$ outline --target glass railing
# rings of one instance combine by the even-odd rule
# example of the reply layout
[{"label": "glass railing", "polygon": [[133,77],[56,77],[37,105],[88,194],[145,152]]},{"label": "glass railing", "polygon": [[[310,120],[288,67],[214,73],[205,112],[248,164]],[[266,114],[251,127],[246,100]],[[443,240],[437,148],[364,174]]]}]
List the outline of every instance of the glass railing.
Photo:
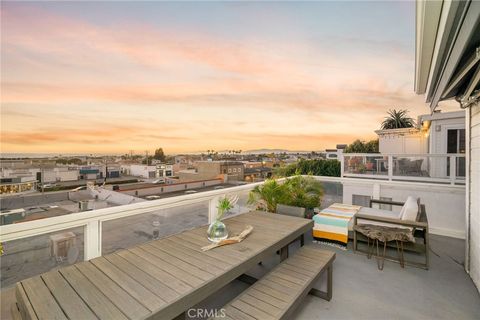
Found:
[{"label": "glass railing", "polygon": [[[1,284],[2,290],[13,285],[19,281],[48,271],[53,269],[114,252],[118,250],[129,248],[155,239],[164,237],[203,225],[207,225],[215,214],[219,197],[236,196],[238,200],[235,206],[226,217],[249,212],[255,208],[247,203],[250,190],[263,183],[254,183],[240,186],[148,201],[70,214],[38,220],[0,226],[0,240],[4,249],[0,260]],[[339,178],[327,177],[315,177],[324,184],[323,208],[334,202],[342,202],[342,185]]]},{"label": "glass railing", "polygon": [[342,168],[342,177],[370,178],[375,179],[414,181],[438,183],[465,184],[465,154],[345,154],[341,156]]}]

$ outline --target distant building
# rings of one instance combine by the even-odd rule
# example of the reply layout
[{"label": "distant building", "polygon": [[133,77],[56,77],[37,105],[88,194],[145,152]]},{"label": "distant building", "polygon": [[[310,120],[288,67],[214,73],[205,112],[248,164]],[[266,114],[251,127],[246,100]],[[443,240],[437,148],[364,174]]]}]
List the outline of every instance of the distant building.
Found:
[{"label": "distant building", "polygon": [[156,167],[156,178],[167,178],[172,177],[174,176],[174,172],[173,165],[169,164],[157,164]]},{"label": "distant building", "polygon": [[34,176],[23,176],[25,177],[20,177],[0,178],[0,194],[2,195],[7,194],[11,194],[35,191],[37,190],[37,181]]},{"label": "distant building", "polygon": [[334,149],[326,149],[325,152],[325,158],[328,159],[338,159],[340,156],[344,151],[347,146],[346,144],[337,144],[336,148]]},{"label": "distant building", "polygon": [[157,177],[157,166],[137,165],[132,165],[134,164],[127,166],[123,166],[124,170],[123,172],[128,175],[136,176],[149,179],[153,179]]},{"label": "distant building", "polygon": [[210,179],[221,178],[225,181],[243,181],[244,177],[244,166],[242,162],[236,161],[197,161],[195,164],[196,168],[195,171],[189,170],[185,170],[179,171],[179,175],[180,181],[185,181],[206,180]]},{"label": "distant building", "polygon": [[272,168],[264,167],[255,167],[251,168],[245,168],[244,171],[244,180],[248,182],[257,182],[262,181],[272,176]]}]

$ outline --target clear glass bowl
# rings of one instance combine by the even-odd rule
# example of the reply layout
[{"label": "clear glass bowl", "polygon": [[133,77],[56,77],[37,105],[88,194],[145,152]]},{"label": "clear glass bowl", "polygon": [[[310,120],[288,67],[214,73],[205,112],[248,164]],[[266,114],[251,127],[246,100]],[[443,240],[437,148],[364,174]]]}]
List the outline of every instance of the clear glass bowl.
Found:
[{"label": "clear glass bowl", "polygon": [[219,242],[228,238],[228,232],[226,227],[224,223],[220,220],[216,220],[212,223],[211,223],[207,231],[208,240],[215,243]]}]

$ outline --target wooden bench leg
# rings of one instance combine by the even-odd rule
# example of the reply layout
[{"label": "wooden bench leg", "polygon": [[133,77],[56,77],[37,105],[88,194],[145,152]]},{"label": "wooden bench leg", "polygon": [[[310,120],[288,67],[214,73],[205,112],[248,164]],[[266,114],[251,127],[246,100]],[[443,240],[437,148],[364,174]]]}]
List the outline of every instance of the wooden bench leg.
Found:
[{"label": "wooden bench leg", "polygon": [[303,233],[300,237],[300,246],[303,247],[304,246],[305,238],[304,234]]},{"label": "wooden bench leg", "polygon": [[286,246],[281,248],[280,251],[280,261],[283,261],[287,259],[289,254],[288,245]]},{"label": "wooden bench leg", "polygon": [[318,289],[313,288],[309,291],[309,295],[310,294],[325,300],[330,301],[332,297],[333,285],[333,267],[334,266],[330,265],[327,268],[327,274],[328,272],[327,279],[327,292],[324,292]]}]

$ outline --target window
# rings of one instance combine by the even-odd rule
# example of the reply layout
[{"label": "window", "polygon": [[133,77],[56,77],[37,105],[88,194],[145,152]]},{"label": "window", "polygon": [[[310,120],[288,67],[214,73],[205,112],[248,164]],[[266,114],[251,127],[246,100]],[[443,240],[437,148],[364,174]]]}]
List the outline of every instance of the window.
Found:
[{"label": "window", "polygon": [[[447,153],[465,153],[465,129],[447,129]],[[466,167],[465,158],[463,157],[461,158],[457,158],[456,168],[456,176],[460,176],[465,177],[465,173]],[[450,176],[450,158],[447,158],[447,176]]]},{"label": "window", "polygon": [[371,206],[370,205],[369,201],[370,203],[371,196],[359,195],[354,195],[356,194],[352,195],[352,204],[355,205],[367,207]]},{"label": "window", "polygon": [[228,170],[228,173],[231,173],[232,169],[230,167]]},{"label": "window", "polygon": [[235,168],[233,168],[233,172],[236,173],[237,169]]}]

